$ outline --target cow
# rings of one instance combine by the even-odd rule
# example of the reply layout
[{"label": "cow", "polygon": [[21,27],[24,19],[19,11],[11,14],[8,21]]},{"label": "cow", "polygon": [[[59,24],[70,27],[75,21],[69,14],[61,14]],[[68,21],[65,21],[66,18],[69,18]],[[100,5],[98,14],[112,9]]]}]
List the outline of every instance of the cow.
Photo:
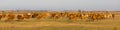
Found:
[{"label": "cow", "polygon": [[74,23],[77,19],[77,14],[73,12],[74,13],[68,13],[67,17],[69,18],[67,19],[73,20]]},{"label": "cow", "polygon": [[108,13],[103,15],[104,19],[106,19],[113,18],[114,20],[115,14],[112,14]]},{"label": "cow", "polygon": [[15,17],[15,14],[7,14],[7,21],[13,21]]},{"label": "cow", "polygon": [[82,20],[89,18],[89,14],[81,14],[81,19],[84,19]]},{"label": "cow", "polygon": [[24,18],[28,20],[31,18],[32,14],[30,13],[22,13],[24,14]]},{"label": "cow", "polygon": [[36,18],[38,15],[38,13],[32,13],[32,18]]},{"label": "cow", "polygon": [[58,13],[52,13],[51,15],[53,19],[57,19],[61,17],[61,13],[57,12]]},{"label": "cow", "polygon": [[107,15],[103,13],[94,13],[93,15],[92,13],[92,18],[93,20],[97,20],[98,21],[99,20],[108,18],[108,15]]},{"label": "cow", "polygon": [[2,19],[3,15],[1,13],[0,16],[0,21]]},{"label": "cow", "polygon": [[18,14],[17,17],[18,21],[23,21],[24,19],[24,15],[22,14]]},{"label": "cow", "polygon": [[42,12],[38,13],[39,14],[35,17],[38,19],[44,18],[48,18],[52,15],[50,13],[46,12]]}]

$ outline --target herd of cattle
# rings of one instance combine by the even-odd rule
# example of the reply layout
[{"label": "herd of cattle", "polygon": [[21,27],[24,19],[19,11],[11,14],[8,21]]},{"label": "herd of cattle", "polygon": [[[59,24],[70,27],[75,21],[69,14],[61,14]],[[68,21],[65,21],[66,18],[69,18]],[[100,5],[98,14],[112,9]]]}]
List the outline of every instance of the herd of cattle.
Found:
[{"label": "herd of cattle", "polygon": [[116,16],[114,14],[110,13],[88,13],[74,12],[26,12],[22,13],[5,13],[7,14],[3,13],[0,13],[0,20],[3,20],[1,19],[6,18],[7,21],[14,21],[12,20],[16,19],[20,21],[22,21],[26,19],[28,20],[32,18],[39,19],[46,18],[50,18],[55,19],[64,18],[75,21],[76,20],[82,20],[87,19],[91,20],[95,21],[93,20],[98,20],[110,18],[114,18]]}]

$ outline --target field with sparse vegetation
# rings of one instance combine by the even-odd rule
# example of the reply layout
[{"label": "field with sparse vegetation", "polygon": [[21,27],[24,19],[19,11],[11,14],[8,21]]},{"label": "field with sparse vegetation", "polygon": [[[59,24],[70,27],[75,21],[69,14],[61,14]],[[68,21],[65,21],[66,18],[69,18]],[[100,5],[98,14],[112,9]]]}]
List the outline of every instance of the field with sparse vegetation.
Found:
[{"label": "field with sparse vegetation", "polygon": [[96,21],[92,21],[80,20],[76,20],[76,22],[72,22],[72,21],[65,18],[55,19],[49,19],[49,18],[37,20],[38,19],[32,19],[29,21],[16,21],[6,22],[1,20],[0,23],[0,30],[120,30],[120,12],[111,12],[115,14],[115,18],[114,19],[110,18],[112,19],[104,19]]}]

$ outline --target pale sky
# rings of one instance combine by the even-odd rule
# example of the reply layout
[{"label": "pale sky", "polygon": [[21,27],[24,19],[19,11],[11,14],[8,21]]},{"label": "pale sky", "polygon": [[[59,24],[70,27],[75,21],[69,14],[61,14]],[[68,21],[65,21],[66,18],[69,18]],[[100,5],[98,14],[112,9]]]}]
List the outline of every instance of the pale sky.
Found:
[{"label": "pale sky", "polygon": [[35,10],[33,9],[42,10],[51,10],[49,9],[56,10],[67,10],[71,9],[74,10],[78,9],[87,10],[120,10],[120,0],[0,0],[0,9],[2,10],[15,9],[30,9]]}]

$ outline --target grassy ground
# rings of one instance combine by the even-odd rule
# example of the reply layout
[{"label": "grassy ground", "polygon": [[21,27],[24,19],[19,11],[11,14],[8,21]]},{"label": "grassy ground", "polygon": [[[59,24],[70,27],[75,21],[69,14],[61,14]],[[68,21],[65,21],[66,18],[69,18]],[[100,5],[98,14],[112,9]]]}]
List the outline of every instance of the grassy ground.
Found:
[{"label": "grassy ground", "polygon": [[120,24],[120,19],[108,19],[96,21],[90,21],[78,20],[75,22],[69,21],[71,20],[63,19],[54,20],[52,19],[43,19],[39,20],[33,19],[34,20],[26,21],[19,22],[15,21],[9,22],[0,21],[0,30],[120,30],[120,26],[119,22]]},{"label": "grassy ground", "polygon": [[97,21],[92,21],[80,20],[76,20],[76,22],[72,22],[72,21],[65,18],[63,19],[56,19],[58,20],[54,19],[43,19],[39,20],[35,19],[31,19],[30,21],[22,21],[20,22],[16,21],[6,22],[3,20],[4,21],[0,21],[0,30],[120,30],[120,16],[118,15],[114,18],[116,19],[109,18],[111,19],[105,19]]}]

